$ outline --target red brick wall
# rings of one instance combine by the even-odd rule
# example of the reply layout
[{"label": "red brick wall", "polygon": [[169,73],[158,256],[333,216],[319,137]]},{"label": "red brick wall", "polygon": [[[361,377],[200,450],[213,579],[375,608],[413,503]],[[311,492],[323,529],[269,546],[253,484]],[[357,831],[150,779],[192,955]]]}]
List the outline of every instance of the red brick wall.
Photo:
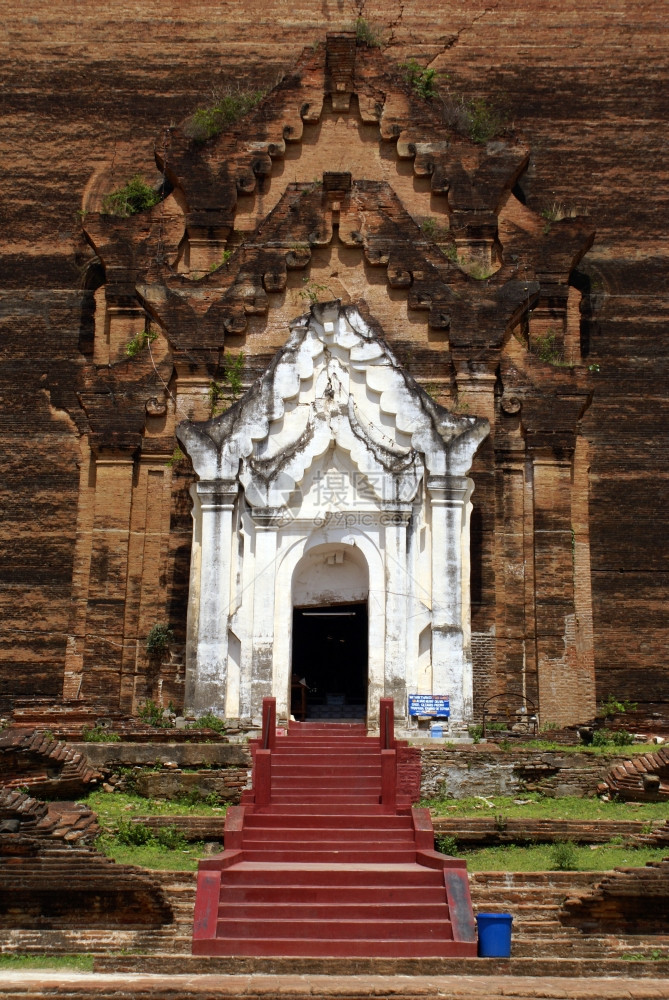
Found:
[{"label": "red brick wall", "polygon": [[[316,7],[273,2],[225,6],[207,1],[188,8],[138,1],[130,20],[126,4],[68,6],[36,0],[28,12],[19,5],[2,13],[8,40],[0,70],[3,99],[2,158],[3,245],[0,251],[0,434],[3,452],[0,605],[3,623],[0,651],[0,693],[59,693],[68,637],[74,634],[70,607],[81,458],[77,429],[65,410],[76,413],[75,382],[82,360],[78,347],[86,322],[79,267],[83,259],[76,213],[91,174],[102,164],[115,183],[139,169],[152,177],[153,139],[161,126],[180,119],[219,82],[235,78],[256,86],[268,83],[327,30],[350,27],[360,5],[328,2]],[[385,40],[387,56],[399,60],[413,56],[449,73],[453,90],[498,101],[533,149],[529,167],[520,183],[521,195],[536,212],[555,201],[590,211],[598,236],[577,277],[585,296],[580,332],[590,363],[599,365],[593,400],[581,427],[589,443],[590,531],[597,692],[643,700],[669,699],[669,675],[663,659],[667,644],[667,373],[666,313],[667,193],[660,183],[666,60],[661,6],[624,0],[553,5],[440,3],[438,10],[409,0],[392,6],[367,1],[364,15]],[[174,596],[176,612],[183,611],[183,579]]]}]

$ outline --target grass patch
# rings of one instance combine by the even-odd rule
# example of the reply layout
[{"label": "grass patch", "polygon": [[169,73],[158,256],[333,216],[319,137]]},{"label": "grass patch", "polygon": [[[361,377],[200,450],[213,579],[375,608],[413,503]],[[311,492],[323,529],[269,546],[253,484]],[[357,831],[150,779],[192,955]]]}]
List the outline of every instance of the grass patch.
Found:
[{"label": "grass patch", "polygon": [[129,820],[133,813],[138,816],[142,815],[195,816],[224,816],[227,808],[225,804],[214,806],[203,801],[174,801],[149,799],[136,794],[120,792],[108,793],[97,790],[92,792],[82,801],[97,814],[101,826],[116,825],[120,822]]},{"label": "grass patch", "polygon": [[172,816],[216,816],[220,818],[220,839],[222,840],[226,805],[214,806],[202,801],[172,801],[149,799],[130,793],[93,791],[84,801],[95,812],[104,831],[96,842],[97,849],[119,863],[160,870],[196,871],[198,859],[204,855],[204,842],[188,842],[175,827],[168,827],[154,831],[142,823],[132,823],[132,817],[153,815]]},{"label": "grass patch", "polygon": [[7,971],[37,969],[73,970],[83,972],[93,972],[94,955],[85,954],[61,955],[39,955],[11,954],[5,953],[0,955],[0,971]]},{"label": "grass patch", "polygon": [[506,117],[500,110],[483,98],[467,99],[447,91],[439,95],[439,100],[435,101],[445,125],[461,135],[466,136],[478,144],[484,144],[505,131],[507,127]]},{"label": "grass patch", "polygon": [[564,349],[553,331],[548,330],[545,335],[534,337],[530,343],[530,351],[534,354],[542,361],[555,367],[573,367],[573,362],[565,358]]},{"label": "grass patch", "polygon": [[217,136],[229,126],[237,122],[259,104],[265,95],[265,90],[246,91],[239,89],[229,89],[217,92],[212,95],[212,103],[196,109],[194,113],[185,121],[183,128],[184,134],[197,142],[204,142]]},{"label": "grass patch", "polygon": [[89,729],[82,727],[82,739],[84,742],[107,743],[120,742],[120,735],[107,727],[97,725]]},{"label": "grass patch", "polygon": [[597,742],[589,745],[583,744],[574,745],[570,744],[565,745],[546,739],[534,739],[515,744],[516,749],[525,749],[558,752],[567,754],[584,753],[599,755],[624,754],[625,756],[634,754],[655,752],[659,749],[657,744],[628,744],[624,735],[615,741],[608,739],[608,732],[600,729],[594,736],[604,732],[604,737],[600,736]]},{"label": "grass patch", "polygon": [[621,956],[623,961],[631,961],[635,962],[642,961],[669,961],[669,954],[664,953],[658,949],[654,949],[647,953],[641,952],[628,953]]},{"label": "grass patch", "polygon": [[660,861],[666,854],[666,849],[630,848],[615,844],[603,844],[596,847],[570,845],[569,858],[556,857],[556,844],[522,846],[508,845],[460,851],[458,855],[466,859],[468,871],[543,871],[560,870],[607,871],[619,866],[642,867],[649,861]]},{"label": "grass patch", "polygon": [[[198,859],[204,856],[204,842],[194,842],[185,847],[174,849],[164,846],[154,839],[144,845],[130,845],[113,836],[103,835],[96,842],[97,849],[118,863],[159,870],[182,871],[196,871]],[[223,825],[221,822],[221,840]]]},{"label": "grass patch", "polygon": [[667,817],[667,803],[631,803],[619,801],[605,802],[597,798],[584,798],[572,797],[550,798],[534,793],[519,793],[516,797],[500,796],[491,796],[485,798],[490,805],[476,797],[460,799],[423,799],[420,804],[429,807],[433,816],[502,816],[506,818],[525,818],[592,821],[601,820],[631,820],[664,822]]}]

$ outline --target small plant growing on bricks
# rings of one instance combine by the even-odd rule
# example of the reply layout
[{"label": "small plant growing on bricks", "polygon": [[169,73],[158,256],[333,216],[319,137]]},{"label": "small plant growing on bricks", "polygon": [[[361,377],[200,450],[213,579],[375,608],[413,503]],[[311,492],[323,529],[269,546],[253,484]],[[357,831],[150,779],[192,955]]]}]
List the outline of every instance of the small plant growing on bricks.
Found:
[{"label": "small plant growing on bricks", "polygon": [[160,193],[152,188],[144,179],[141,174],[136,174],[122,187],[117,189],[103,198],[102,209],[102,214],[126,218],[155,206],[161,199]]},{"label": "small plant growing on bricks", "polygon": [[211,408],[211,417],[216,416],[225,411],[225,402],[235,402],[241,393],[243,388],[242,375],[245,357],[242,351],[234,357],[230,356],[223,364],[223,381],[219,382],[214,379],[210,383],[208,389],[208,396]]},{"label": "small plant growing on bricks", "polygon": [[162,707],[149,698],[138,712],[139,718],[144,722],[156,728],[171,728],[170,720],[164,717]]},{"label": "small plant growing on bricks", "polygon": [[438,96],[437,85],[437,70],[430,68],[423,68],[416,60],[412,59],[405,63],[401,64],[407,82],[415,94],[424,100],[428,101],[433,99]]},{"label": "small plant growing on bricks", "polygon": [[225,731],[226,725],[225,720],[220,718],[212,713],[206,713],[194,722],[189,724],[188,728],[193,729],[210,729],[216,732],[221,733]]},{"label": "small plant growing on bricks", "polygon": [[169,646],[174,640],[174,634],[169,624],[157,623],[151,629],[147,635],[145,645],[146,651],[149,656],[158,656],[166,652]]},{"label": "small plant growing on bricks", "polygon": [[358,17],[355,24],[356,40],[356,44],[362,45],[366,45],[371,48],[377,48],[381,46],[381,41],[378,34],[363,17]]},{"label": "small plant growing on bricks", "polygon": [[242,374],[244,363],[244,355],[242,352],[224,362],[224,377],[228,384],[233,400],[236,400],[242,391]]},{"label": "small plant growing on bricks", "polygon": [[623,714],[627,712],[634,712],[637,708],[637,703],[623,699],[616,699],[611,693],[607,699],[600,704],[599,715],[605,718],[611,717],[617,714]]},{"label": "small plant growing on bricks", "polygon": [[138,333],[130,340],[125,349],[125,353],[128,358],[133,359],[137,357],[143,349],[156,340],[157,336],[156,332],[149,328]]},{"label": "small plant growing on bricks", "polygon": [[221,267],[228,264],[234,252],[230,249],[227,249],[223,251],[219,260],[212,263],[209,269],[209,272],[212,273]]},{"label": "small plant growing on bricks", "polygon": [[331,296],[333,294],[330,288],[326,285],[318,283],[314,281],[308,281],[305,277],[305,287],[299,293],[300,298],[312,304],[316,304],[319,300],[321,294],[325,292],[329,292]]}]

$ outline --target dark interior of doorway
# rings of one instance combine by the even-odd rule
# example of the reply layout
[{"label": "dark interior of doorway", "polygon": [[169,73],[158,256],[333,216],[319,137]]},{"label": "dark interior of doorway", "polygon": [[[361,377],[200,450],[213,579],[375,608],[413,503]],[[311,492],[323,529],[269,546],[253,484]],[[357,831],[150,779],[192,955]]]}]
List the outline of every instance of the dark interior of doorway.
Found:
[{"label": "dark interior of doorway", "polygon": [[[366,715],[368,660],[368,625],[367,602],[353,604],[295,608],[293,614],[293,642],[291,710],[298,721],[303,715],[308,720],[326,719],[333,720],[365,719]],[[301,681],[306,680],[306,691],[303,705]]]}]

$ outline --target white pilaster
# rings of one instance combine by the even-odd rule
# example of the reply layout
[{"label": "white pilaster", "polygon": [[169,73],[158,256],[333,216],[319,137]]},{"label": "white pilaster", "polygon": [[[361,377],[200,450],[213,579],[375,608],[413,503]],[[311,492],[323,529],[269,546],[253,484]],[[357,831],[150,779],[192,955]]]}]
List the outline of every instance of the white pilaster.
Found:
[{"label": "white pilaster", "polygon": [[[255,515],[254,519],[255,525],[255,566],[252,653],[252,685],[251,704],[254,710],[261,706],[263,697],[277,696],[277,714],[287,715],[288,706],[287,702],[288,692],[278,692],[274,686],[274,616],[277,543],[278,529],[271,516]],[[291,622],[285,622],[286,630],[291,628]]]},{"label": "white pilaster", "polygon": [[396,712],[402,715],[406,701],[406,662],[408,578],[406,530],[411,508],[407,505],[406,509],[384,512],[385,532],[386,626],[385,639],[385,685],[384,696],[395,698]]},{"label": "white pilaster", "polygon": [[451,722],[460,723],[471,717],[473,695],[471,663],[465,663],[462,621],[462,594],[461,537],[464,521],[464,507],[470,491],[470,484],[466,477],[448,476],[429,476],[427,485],[432,511],[432,643],[433,693],[451,696]]},{"label": "white pilaster", "polygon": [[221,715],[225,714],[227,668],[228,624],[230,608],[230,558],[232,538],[232,512],[239,488],[235,480],[198,481],[197,492],[201,509],[201,548],[199,617],[197,635],[197,648],[192,709],[199,712],[211,711]]}]

